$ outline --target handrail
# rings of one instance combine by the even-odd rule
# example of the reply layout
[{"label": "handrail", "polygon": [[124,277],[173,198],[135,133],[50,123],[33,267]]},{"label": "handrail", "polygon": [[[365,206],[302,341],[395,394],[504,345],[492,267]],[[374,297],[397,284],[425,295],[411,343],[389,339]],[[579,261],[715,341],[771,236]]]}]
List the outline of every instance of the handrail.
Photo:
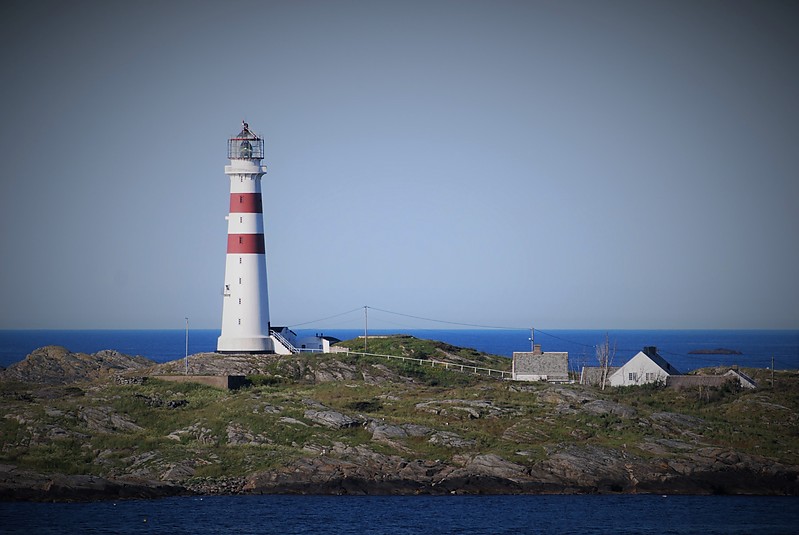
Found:
[{"label": "handrail", "polygon": [[301,351],[295,347],[284,337],[278,332],[273,330],[270,334],[273,336],[285,346],[292,354],[296,354]]}]

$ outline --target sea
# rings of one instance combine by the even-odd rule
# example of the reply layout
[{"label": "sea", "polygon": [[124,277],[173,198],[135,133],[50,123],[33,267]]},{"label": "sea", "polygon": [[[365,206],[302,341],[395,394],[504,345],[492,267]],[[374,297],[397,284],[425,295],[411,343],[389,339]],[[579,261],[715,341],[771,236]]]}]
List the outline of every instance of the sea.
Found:
[{"label": "sea", "polygon": [[[661,356],[683,373],[702,367],[738,365],[744,367],[785,369],[799,369],[799,330],[545,330],[536,330],[533,337],[535,344],[540,344],[543,351],[565,351],[569,353],[570,368],[577,371],[584,365],[596,365],[596,346],[607,340],[615,353],[613,365],[622,365],[645,346],[656,346]],[[187,332],[183,330],[0,330],[0,366],[6,367],[25,358],[34,349],[47,345],[61,345],[74,352],[92,353],[106,349],[113,349],[129,355],[141,355],[160,363],[185,357]],[[531,331],[523,329],[395,329],[365,331],[368,336],[407,334],[421,338],[436,340],[510,358],[514,351],[529,351],[531,347]],[[218,329],[195,329],[188,331],[188,353],[213,352],[220,333]],[[364,330],[346,329],[331,329],[326,331],[295,329],[298,335],[322,334],[346,340],[365,335]],[[741,354],[698,354],[693,352],[719,348],[736,351]]]},{"label": "sea", "polygon": [[411,535],[556,534],[605,535],[645,534],[698,535],[756,534],[793,535],[799,526],[799,497],[616,495],[546,495],[536,496],[241,496],[187,497],[140,501],[112,501],[76,504],[0,503],[0,532],[48,535],[71,533],[94,534],[221,534],[298,534],[341,535],[382,534]]}]

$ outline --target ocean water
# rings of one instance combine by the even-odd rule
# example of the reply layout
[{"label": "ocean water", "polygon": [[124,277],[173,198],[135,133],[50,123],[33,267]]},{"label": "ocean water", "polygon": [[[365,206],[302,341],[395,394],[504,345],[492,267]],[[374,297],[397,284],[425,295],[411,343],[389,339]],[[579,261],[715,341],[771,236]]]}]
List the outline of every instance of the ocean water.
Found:
[{"label": "ocean water", "polygon": [[[656,346],[663,357],[682,372],[708,366],[737,364],[746,367],[769,368],[773,359],[775,369],[799,369],[799,330],[623,330],[611,331],[589,330],[536,331],[535,342],[545,351],[569,351],[570,368],[577,370],[583,365],[596,365],[595,346],[603,342],[606,334],[616,349],[614,364],[621,365],[645,346]],[[142,355],[160,363],[185,357],[185,330],[0,330],[0,366],[4,367],[21,360],[34,349],[51,344],[64,346],[73,351],[91,353],[105,349],[114,349],[130,355]],[[369,330],[370,335],[403,333],[472,348],[489,353],[510,357],[514,351],[530,351],[530,330],[464,329],[442,329],[430,330]],[[190,330],[189,335],[189,354],[214,351],[219,330]],[[739,350],[742,355],[722,355],[690,354],[691,350],[720,348]],[[331,329],[323,333],[345,340],[362,335],[363,330]],[[320,331],[297,329],[298,334],[314,334]]]},{"label": "ocean water", "polygon": [[49,534],[82,533],[86,534],[127,533],[213,534],[220,533],[255,534],[399,534],[403,535],[464,534],[640,534],[704,535],[731,534],[795,534],[799,525],[799,498],[779,497],[627,495],[621,496],[576,495],[572,496],[446,496],[440,497],[272,496],[190,497],[143,501],[103,502],[72,504],[0,503],[0,531],[7,533]]}]

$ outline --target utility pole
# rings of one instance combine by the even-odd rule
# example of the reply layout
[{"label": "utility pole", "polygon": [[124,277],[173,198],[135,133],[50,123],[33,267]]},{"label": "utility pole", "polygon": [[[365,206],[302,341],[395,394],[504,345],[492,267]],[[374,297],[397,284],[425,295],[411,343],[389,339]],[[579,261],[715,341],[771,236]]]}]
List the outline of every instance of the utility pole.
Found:
[{"label": "utility pole", "polygon": [[532,326],[530,329],[531,334],[529,339],[531,342],[531,352],[534,352],[535,350],[534,337],[534,329]]},{"label": "utility pole", "polygon": [[189,372],[188,353],[189,329],[189,318],[185,317],[186,324],[185,341],[185,373],[187,376]]},{"label": "utility pole", "polygon": [[367,350],[368,328],[368,306],[364,306],[364,352],[368,351]]},{"label": "utility pole", "polygon": [[773,389],[774,387],[774,358],[772,354],[771,361],[771,385]]}]

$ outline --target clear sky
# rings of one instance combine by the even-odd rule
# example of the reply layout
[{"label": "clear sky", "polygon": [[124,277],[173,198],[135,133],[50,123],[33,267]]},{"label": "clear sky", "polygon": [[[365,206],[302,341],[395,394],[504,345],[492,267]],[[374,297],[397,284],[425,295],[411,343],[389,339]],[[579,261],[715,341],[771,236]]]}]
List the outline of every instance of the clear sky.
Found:
[{"label": "clear sky", "polygon": [[[523,1],[212,1],[5,1],[0,4],[0,328],[182,328],[186,315],[198,329],[220,327],[229,183],[224,171],[227,138],[237,133],[243,118],[264,138],[269,174],[263,179],[272,324],[293,325],[367,305],[420,316],[474,324],[550,328],[799,328],[799,2],[755,1]],[[327,328],[359,326],[358,314],[325,324]],[[395,326],[375,315],[373,328]],[[395,317],[404,325],[438,327]]]}]

